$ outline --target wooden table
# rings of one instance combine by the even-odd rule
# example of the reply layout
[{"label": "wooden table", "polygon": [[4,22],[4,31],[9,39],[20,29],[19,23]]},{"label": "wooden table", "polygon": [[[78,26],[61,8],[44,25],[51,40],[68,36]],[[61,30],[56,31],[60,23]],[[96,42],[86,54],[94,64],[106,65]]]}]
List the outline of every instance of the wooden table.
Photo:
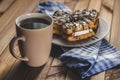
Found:
[{"label": "wooden table", "polygon": [[[34,68],[28,66],[22,62],[17,60],[10,54],[9,49],[9,43],[11,39],[15,36],[15,18],[24,13],[33,12],[37,12],[37,8],[36,6],[38,3],[46,0],[0,0],[0,80],[120,80],[120,75],[119,77],[120,70],[120,66],[118,66],[112,69],[100,73],[85,79],[81,79],[74,71],[63,66],[59,60],[58,59],[59,55],[63,53],[59,46],[57,46],[53,45],[50,58],[49,59],[46,65],[42,67]],[[120,0],[55,0],[57,1],[65,4],[71,8],[72,10],[85,9],[85,8],[90,9],[97,9],[95,10],[99,11],[99,15],[103,17],[108,23],[110,26],[110,31],[106,38],[109,41],[116,47],[120,50],[120,25],[119,27],[120,19]],[[16,50],[18,53],[18,50],[16,46]]]}]

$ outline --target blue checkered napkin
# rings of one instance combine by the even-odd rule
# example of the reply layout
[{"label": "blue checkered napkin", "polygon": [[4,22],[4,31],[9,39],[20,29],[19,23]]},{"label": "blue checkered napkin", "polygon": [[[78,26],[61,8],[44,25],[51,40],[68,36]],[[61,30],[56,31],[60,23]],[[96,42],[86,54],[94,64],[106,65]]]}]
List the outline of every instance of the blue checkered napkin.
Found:
[{"label": "blue checkered napkin", "polygon": [[50,16],[52,16],[53,15],[55,11],[60,10],[66,11],[67,12],[71,12],[71,8],[70,10],[68,7],[61,3],[57,2],[41,2],[43,3],[39,3],[38,6],[38,11],[46,14]]},{"label": "blue checkered napkin", "polygon": [[120,51],[117,50],[114,46],[110,44],[107,40],[104,39],[100,41],[92,44],[77,48],[73,48],[73,49],[67,51],[67,49],[65,50],[66,52],[60,56],[60,61],[61,59],[62,63],[68,67],[75,69],[79,74],[80,76],[81,74],[82,78],[85,78],[92,75],[103,71],[114,67],[120,64]]}]

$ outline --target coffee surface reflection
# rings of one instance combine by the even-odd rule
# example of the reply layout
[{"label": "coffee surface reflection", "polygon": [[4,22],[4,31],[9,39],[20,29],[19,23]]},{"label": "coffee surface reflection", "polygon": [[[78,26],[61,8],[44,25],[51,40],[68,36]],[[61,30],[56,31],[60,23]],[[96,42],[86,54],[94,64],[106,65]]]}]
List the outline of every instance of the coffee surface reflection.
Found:
[{"label": "coffee surface reflection", "polygon": [[26,29],[39,29],[47,27],[49,24],[50,26],[50,22],[44,19],[38,18],[30,18],[22,20],[19,24],[20,26]]}]

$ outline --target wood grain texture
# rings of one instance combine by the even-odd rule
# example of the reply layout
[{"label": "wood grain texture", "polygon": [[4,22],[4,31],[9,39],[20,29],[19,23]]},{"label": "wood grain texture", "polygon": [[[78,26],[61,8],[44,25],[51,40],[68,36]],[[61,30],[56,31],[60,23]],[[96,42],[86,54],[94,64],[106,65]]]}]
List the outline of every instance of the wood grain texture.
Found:
[{"label": "wood grain texture", "polygon": [[90,80],[90,77],[83,79],[82,79],[80,75],[76,73],[77,72],[73,70],[75,69],[69,69],[67,73],[66,80]]},{"label": "wood grain texture", "polygon": [[0,13],[4,13],[7,9],[11,7],[11,6],[14,2],[16,0],[3,0],[0,4]]},{"label": "wood grain texture", "polygon": [[[11,7],[6,7],[3,12],[5,13],[1,14],[0,21],[0,63],[0,80],[42,80],[120,80],[120,75],[119,77],[120,71],[120,66],[117,66],[117,67],[98,74],[85,79],[81,79],[79,74],[78,76],[75,71],[73,69],[69,69],[63,66],[58,57],[63,53],[60,47],[53,45],[50,59],[49,60],[45,66],[34,68],[28,66],[23,62],[17,60],[11,56],[8,45],[10,41],[15,34],[15,26],[14,24],[16,17],[24,13],[33,12],[37,12],[36,4],[39,2],[46,1],[50,1],[48,0],[6,0],[2,0],[0,4],[2,3],[3,5],[3,1],[9,1],[11,2],[7,4]],[[100,16],[106,20],[110,26],[110,32],[106,37],[106,39],[112,43],[116,47],[120,50],[120,36],[119,38],[120,30],[120,25],[119,27],[120,19],[120,0],[55,0],[58,2],[62,2],[73,10],[77,10],[80,9],[80,10],[88,8],[89,9],[95,9],[100,12]],[[18,52],[18,49],[15,50]],[[1,10],[1,6],[0,8]]]},{"label": "wood grain texture", "polygon": [[108,0],[110,1],[106,0],[103,0],[103,4],[100,12],[100,16],[107,22],[110,27],[110,31],[108,35],[107,34],[106,39],[109,40],[110,39],[111,27],[112,22],[113,12],[109,11],[111,10],[105,7],[106,4],[105,3],[109,2],[111,8],[115,7],[114,6],[114,1],[116,0]]},{"label": "wood grain texture", "polygon": [[[120,50],[120,46],[119,43],[120,45],[120,40],[119,36],[120,32],[119,33],[120,29],[120,25],[119,27],[120,19],[120,14],[119,16],[120,12],[120,5],[119,7],[120,1],[118,0],[114,0],[113,14],[113,17],[111,25],[110,37],[110,41],[114,46]],[[117,66],[117,67],[106,71],[106,77],[105,75],[106,80],[120,80],[120,75],[119,77],[120,71],[120,66]]]},{"label": "wood grain texture", "polygon": [[71,0],[65,0],[64,3],[66,5],[72,10],[74,10],[74,8],[76,4],[79,0],[72,0],[72,3]]},{"label": "wood grain texture", "polygon": [[114,47],[117,47],[120,51],[120,39],[119,34],[120,36],[120,30],[119,32],[120,28],[119,24],[120,22],[120,8],[119,3],[120,5],[120,0],[115,0],[114,8],[113,13],[113,19],[111,31],[110,42],[116,46]]},{"label": "wood grain texture", "polygon": [[39,74],[43,68],[43,66],[39,67],[34,67],[36,68],[32,67],[31,67],[27,65],[23,62],[19,61],[16,61],[12,68],[11,69],[9,73],[10,74],[6,76],[5,80],[35,80],[35,79]]},{"label": "wood grain texture", "polygon": [[106,71],[102,72],[93,76],[92,76],[90,80],[97,80],[99,77],[99,80],[105,80],[105,72]]},{"label": "wood grain texture", "polygon": [[0,57],[0,80],[4,80],[4,78],[7,77],[5,76],[9,74],[8,73],[15,62],[17,60],[14,58],[13,57],[10,53],[9,51],[9,47],[7,45],[7,47],[3,53]]},{"label": "wood grain texture", "polygon": [[[66,69],[64,68],[61,63],[60,60],[58,60],[59,55],[63,53],[59,46],[55,45],[52,46],[51,55],[53,59],[52,63],[49,66],[50,67],[49,70],[47,70],[49,72],[47,73],[47,78],[45,79],[50,80],[52,79],[55,80],[55,79],[59,79],[59,80],[65,80],[65,75],[66,75]],[[45,70],[46,71],[46,70]]]},{"label": "wood grain texture", "polygon": [[87,9],[89,2],[89,0],[79,0],[76,4],[75,8],[73,9],[76,10],[80,10]]},{"label": "wood grain texture", "polygon": [[46,80],[47,76],[48,73],[50,68],[50,64],[52,63],[53,59],[53,57],[50,57],[48,61],[40,73],[35,80]]},{"label": "wood grain texture", "polygon": [[89,4],[88,9],[94,9],[98,11],[99,12],[101,8],[102,0],[90,0]]},{"label": "wood grain texture", "polygon": [[114,2],[113,0],[103,0],[103,6],[110,11],[113,12],[113,8]]}]

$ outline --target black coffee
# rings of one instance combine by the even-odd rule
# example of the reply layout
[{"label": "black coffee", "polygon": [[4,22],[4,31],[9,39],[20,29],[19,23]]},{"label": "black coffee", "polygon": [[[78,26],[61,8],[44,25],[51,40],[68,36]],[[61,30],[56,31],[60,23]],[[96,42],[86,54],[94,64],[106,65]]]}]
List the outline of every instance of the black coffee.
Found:
[{"label": "black coffee", "polygon": [[25,19],[20,22],[20,26],[27,29],[38,29],[48,27],[46,26],[50,25],[50,22],[44,19],[38,18],[27,18],[29,19]]}]

